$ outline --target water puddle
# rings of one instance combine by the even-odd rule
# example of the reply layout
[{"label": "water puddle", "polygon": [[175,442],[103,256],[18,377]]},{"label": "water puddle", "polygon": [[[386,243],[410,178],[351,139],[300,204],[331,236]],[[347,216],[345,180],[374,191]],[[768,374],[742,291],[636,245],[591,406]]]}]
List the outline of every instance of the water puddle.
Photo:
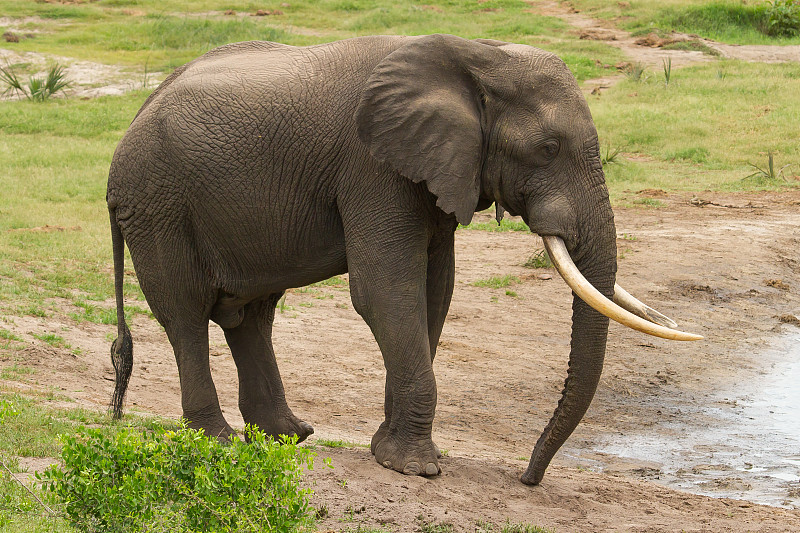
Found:
[{"label": "water puddle", "polygon": [[710,496],[734,498],[781,507],[800,508],[800,334],[782,341],[767,353],[759,354],[764,364],[761,374],[751,377],[737,378],[730,390],[711,392],[705,401],[698,397],[689,405],[675,404],[682,414],[641,434],[617,435],[604,439],[595,447],[594,454],[580,456],[585,460],[590,459],[602,471],[628,463],[627,470],[647,479],[692,492]]}]

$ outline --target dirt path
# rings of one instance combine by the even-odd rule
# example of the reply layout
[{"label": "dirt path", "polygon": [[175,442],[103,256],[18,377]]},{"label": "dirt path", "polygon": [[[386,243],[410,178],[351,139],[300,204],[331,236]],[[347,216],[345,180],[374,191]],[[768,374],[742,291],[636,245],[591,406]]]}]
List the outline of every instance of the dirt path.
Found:
[{"label": "dirt path", "polygon": [[527,2],[541,14],[555,16],[565,21],[575,28],[583,38],[601,40],[620,49],[634,62],[642,63],[648,66],[661,66],[663,59],[671,58],[674,67],[711,60],[713,57],[698,51],[674,50],[664,50],[660,47],[673,42],[696,40],[718,52],[722,57],[747,61],[768,63],[793,61],[800,62],[800,45],[779,46],[775,45],[730,45],[679,33],[673,33],[669,39],[633,37],[630,33],[615,27],[609,22],[594,19],[560,2],[531,0]]},{"label": "dirt path", "polygon": [[[669,50],[661,47],[675,42],[696,41],[715,51],[720,57],[755,62],[774,63],[791,61],[800,62],[800,45],[783,46],[763,45],[729,45],[680,33],[673,32],[668,39],[663,39],[654,34],[642,37],[634,37],[628,32],[615,27],[611,22],[595,19],[575,10],[566,4],[550,0],[525,0],[531,7],[531,11],[541,14],[558,17],[572,26],[581,39],[599,40],[620,49],[631,63],[637,63],[649,68],[661,68],[665,60],[671,61],[672,66],[676,68],[714,60],[714,56],[699,51],[687,50]],[[612,86],[623,78],[620,74],[584,81],[584,88],[589,92]]]},{"label": "dirt path", "polygon": [[[800,192],[703,196],[703,200],[734,207],[699,206],[688,196],[648,192],[666,205],[656,209],[617,209],[620,257],[618,281],[633,293],[708,339],[699,343],[673,343],[651,338],[612,324],[604,376],[591,409],[538,488],[525,487],[517,481],[535,441],[558,401],[566,370],[570,320],[570,291],[554,272],[528,269],[520,266],[542,243],[534,234],[461,231],[457,233],[457,283],[435,367],[440,390],[433,438],[447,452],[440,479],[407,478],[376,465],[365,448],[318,450],[333,459],[334,470],[318,468],[309,477],[315,485],[317,505],[325,505],[330,513],[322,528],[339,529],[359,522],[412,532],[418,525],[417,516],[454,523],[457,531],[474,531],[475,520],[528,522],[555,527],[557,531],[800,531],[800,511],[765,507],[746,502],[695,496],[640,480],[658,478],[640,464],[606,463],[612,475],[594,472],[581,454],[591,454],[599,437],[624,440],[643,426],[668,435],[675,423],[695,415],[669,408],[677,399],[702,408],[709,393],[761,371],[760,351],[772,338],[799,328],[780,322],[779,315],[800,315],[800,207]],[[291,291],[275,325],[275,343],[290,405],[316,428],[316,438],[341,439],[366,445],[381,419],[384,375],[380,355],[366,325],[353,311],[346,288],[322,287]],[[110,397],[112,375],[106,342],[114,327],[54,318],[15,317],[6,327],[30,343],[24,351],[0,353],[0,368],[14,363],[35,368],[36,374],[19,377],[29,383],[2,381],[2,388],[53,387],[82,404],[102,407]],[[134,322],[135,364],[127,408],[178,418],[180,406],[176,366],[163,332],[156,322],[138,315]],[[219,327],[212,330],[212,369],[227,418],[238,425],[236,372]],[[503,275],[514,275],[520,280],[502,290],[474,287],[472,281]],[[31,334],[56,332],[81,354],[45,345]],[[697,419],[686,423],[715,424],[714,420]]]}]

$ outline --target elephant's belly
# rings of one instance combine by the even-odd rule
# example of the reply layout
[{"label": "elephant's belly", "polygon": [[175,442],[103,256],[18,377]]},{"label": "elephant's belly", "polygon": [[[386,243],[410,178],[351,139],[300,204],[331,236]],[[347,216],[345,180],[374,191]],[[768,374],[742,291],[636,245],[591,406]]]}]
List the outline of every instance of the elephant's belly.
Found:
[{"label": "elephant's belly", "polygon": [[344,235],[338,216],[331,216],[324,220],[314,220],[309,217],[299,218],[276,227],[270,224],[256,223],[240,220],[235,223],[220,225],[228,231],[215,231],[213,237],[203,247],[209,252],[200,254],[211,258],[211,275],[217,288],[224,292],[249,301],[291,288],[303,286],[324,280],[347,271]]}]

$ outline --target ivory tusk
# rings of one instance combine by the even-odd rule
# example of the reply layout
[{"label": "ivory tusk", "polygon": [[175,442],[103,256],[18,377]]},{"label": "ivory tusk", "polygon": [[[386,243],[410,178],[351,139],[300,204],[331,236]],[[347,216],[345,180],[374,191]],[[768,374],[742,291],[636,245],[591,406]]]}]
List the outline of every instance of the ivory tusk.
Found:
[{"label": "ivory tusk", "polygon": [[676,322],[635,298],[618,284],[615,284],[615,292],[613,298],[614,303],[626,310],[644,319],[668,328],[674,329],[678,326]]},{"label": "ivory tusk", "polygon": [[609,300],[587,281],[575,265],[570,256],[562,239],[555,236],[542,236],[546,249],[556,269],[573,291],[590,306],[607,317],[633,329],[658,337],[674,340],[702,340],[702,336],[665,327],[649,321],[637,316]]}]

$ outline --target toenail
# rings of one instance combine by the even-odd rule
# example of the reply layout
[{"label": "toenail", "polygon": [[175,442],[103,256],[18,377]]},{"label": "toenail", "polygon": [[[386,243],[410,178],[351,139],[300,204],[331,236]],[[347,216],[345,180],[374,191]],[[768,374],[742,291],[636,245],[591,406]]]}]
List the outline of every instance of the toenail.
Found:
[{"label": "toenail", "polygon": [[425,473],[428,475],[432,476],[433,475],[437,475],[440,471],[437,465],[433,463],[427,463]]},{"label": "toenail", "polygon": [[404,469],[402,473],[409,475],[416,475],[420,473],[420,466],[418,462],[412,461],[407,464]]},{"label": "toenail", "polygon": [[392,464],[391,462],[387,460],[382,463],[383,466],[387,468],[392,468]]}]

